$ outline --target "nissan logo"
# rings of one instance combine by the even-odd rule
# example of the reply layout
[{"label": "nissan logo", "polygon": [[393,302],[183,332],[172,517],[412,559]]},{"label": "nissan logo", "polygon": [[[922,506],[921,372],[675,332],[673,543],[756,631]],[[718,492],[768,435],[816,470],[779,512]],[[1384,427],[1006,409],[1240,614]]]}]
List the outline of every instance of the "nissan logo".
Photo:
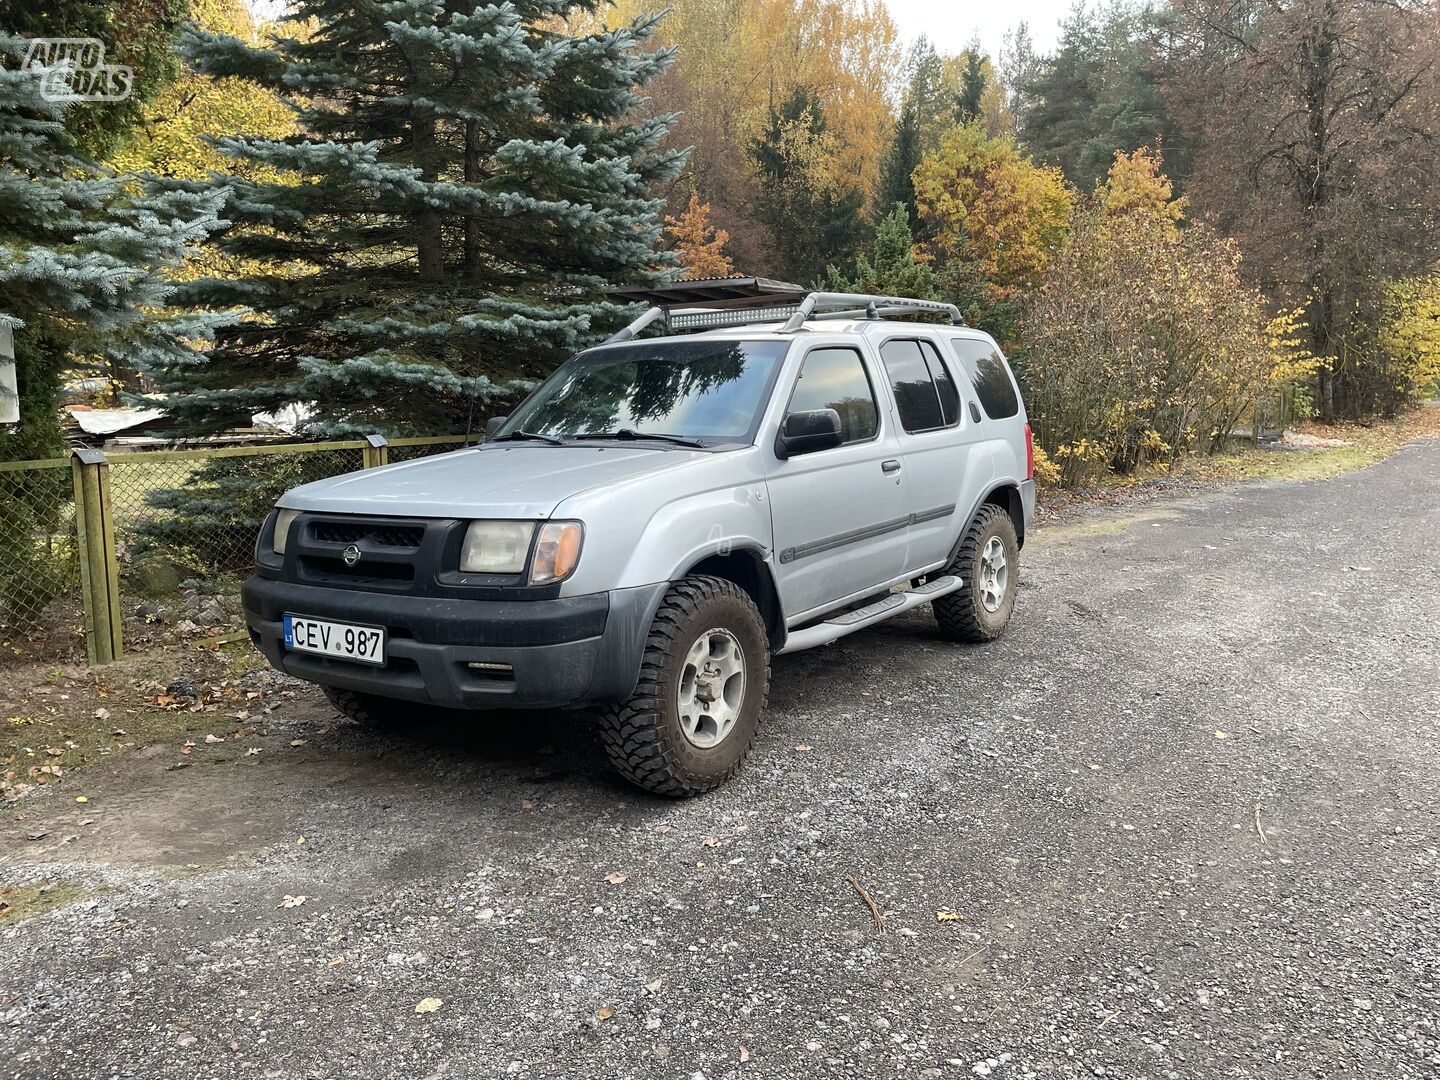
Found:
[{"label": "nissan logo", "polygon": [[342,560],[347,567],[355,567],[361,559],[362,555],[361,550],[354,544],[350,544],[343,552],[341,556]]}]

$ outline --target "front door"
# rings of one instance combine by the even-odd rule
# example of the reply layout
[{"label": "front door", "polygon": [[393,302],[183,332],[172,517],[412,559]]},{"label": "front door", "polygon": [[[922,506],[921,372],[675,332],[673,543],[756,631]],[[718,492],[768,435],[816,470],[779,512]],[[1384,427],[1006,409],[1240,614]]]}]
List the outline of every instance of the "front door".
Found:
[{"label": "front door", "polygon": [[776,558],[777,584],[789,622],[819,613],[845,599],[888,584],[904,573],[909,518],[898,441],[891,416],[876,388],[881,383],[857,349],[845,346],[816,346],[805,355],[786,412],[833,408],[841,416],[843,444],[834,448],[774,461],[768,478]]}]

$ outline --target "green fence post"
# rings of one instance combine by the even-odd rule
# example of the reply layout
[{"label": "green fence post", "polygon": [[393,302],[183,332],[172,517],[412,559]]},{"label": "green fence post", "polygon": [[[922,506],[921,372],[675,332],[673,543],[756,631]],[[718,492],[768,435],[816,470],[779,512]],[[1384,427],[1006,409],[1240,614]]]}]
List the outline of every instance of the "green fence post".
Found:
[{"label": "green fence post", "polygon": [[78,449],[73,452],[72,462],[86,637],[87,660],[92,664],[106,664],[122,655],[123,647],[119,594],[118,565],[108,462],[102,451],[90,449]]},{"label": "green fence post", "polygon": [[362,448],[363,458],[362,468],[373,468],[388,464],[389,456],[388,442],[384,436],[373,434],[366,436],[366,445]]}]

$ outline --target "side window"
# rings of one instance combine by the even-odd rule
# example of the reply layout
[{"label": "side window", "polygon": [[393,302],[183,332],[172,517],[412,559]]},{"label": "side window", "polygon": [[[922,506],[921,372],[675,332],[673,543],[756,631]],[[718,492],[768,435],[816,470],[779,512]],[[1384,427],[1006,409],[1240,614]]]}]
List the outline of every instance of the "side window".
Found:
[{"label": "side window", "polygon": [[964,363],[985,413],[992,419],[1002,419],[1016,415],[1019,410],[1019,401],[1007,368],[1000,354],[990,343],[983,340],[964,338],[952,338],[951,343]]},{"label": "side window", "polygon": [[845,443],[863,441],[875,436],[878,430],[878,409],[860,354],[849,347],[816,348],[806,356],[787,411],[797,412],[831,408],[839,414]]},{"label": "side window", "polygon": [[909,433],[929,431],[956,424],[959,412],[959,395],[954,382],[933,344],[925,341],[898,339],[884,342],[880,350],[895,396],[903,429]]},{"label": "side window", "polygon": [[945,424],[949,427],[958,421],[960,410],[960,401],[959,390],[946,365],[934,345],[927,341],[922,344],[940,402]]}]

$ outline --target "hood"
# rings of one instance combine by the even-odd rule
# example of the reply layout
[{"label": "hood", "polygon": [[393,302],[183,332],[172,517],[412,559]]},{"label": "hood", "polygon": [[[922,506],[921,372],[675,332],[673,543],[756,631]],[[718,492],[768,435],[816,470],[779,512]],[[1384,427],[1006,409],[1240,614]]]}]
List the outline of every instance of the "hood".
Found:
[{"label": "hood", "polygon": [[705,453],[681,448],[606,446],[557,446],[530,444],[487,445],[325,479],[293,489],[278,504],[287,508],[330,513],[417,517],[493,518],[547,518],[563,500],[589,489],[682,466]]}]

